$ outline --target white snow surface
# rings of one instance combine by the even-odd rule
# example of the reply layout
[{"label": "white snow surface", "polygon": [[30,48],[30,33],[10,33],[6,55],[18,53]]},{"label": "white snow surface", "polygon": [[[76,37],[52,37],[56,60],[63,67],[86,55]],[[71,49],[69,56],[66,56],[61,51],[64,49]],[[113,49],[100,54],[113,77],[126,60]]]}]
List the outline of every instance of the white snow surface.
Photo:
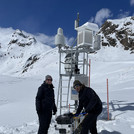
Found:
[{"label": "white snow surface", "polygon": [[[44,80],[45,75],[50,74],[53,78],[53,83],[55,87],[55,98],[57,98],[58,84],[58,49],[54,48],[46,47],[41,51],[40,49],[36,50],[34,46],[30,46],[33,47],[29,49],[23,48],[27,53],[27,59],[30,55],[30,49],[32,49],[33,54],[38,53],[40,58],[26,73],[13,73],[22,69],[20,67],[25,60],[19,58],[12,60],[7,57],[3,60],[0,60],[2,66],[0,68],[0,134],[36,134],[38,129],[38,119],[35,108],[35,98],[38,88]],[[98,134],[133,134],[134,132],[134,78],[134,54],[130,54],[130,52],[125,50],[121,47],[103,47],[95,54],[90,54],[89,57],[91,60],[91,86],[97,93],[100,97],[103,103],[103,111],[98,118],[97,124]],[[107,120],[107,87],[106,82],[107,78],[109,81],[109,89],[110,121]],[[49,134],[54,134],[58,132],[54,129],[55,120],[55,116],[53,116],[49,131]],[[12,62],[7,64],[6,62]],[[17,52],[14,51],[15,55]],[[2,53],[4,50],[2,48]]]}]

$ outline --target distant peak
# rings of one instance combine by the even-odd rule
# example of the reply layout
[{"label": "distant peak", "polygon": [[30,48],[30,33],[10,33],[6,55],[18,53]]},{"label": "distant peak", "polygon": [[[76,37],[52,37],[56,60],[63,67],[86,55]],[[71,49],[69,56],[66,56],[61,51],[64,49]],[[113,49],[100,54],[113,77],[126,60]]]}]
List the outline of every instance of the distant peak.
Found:
[{"label": "distant peak", "polygon": [[18,44],[16,45],[23,47],[31,45],[36,43],[37,42],[35,38],[33,36],[24,34],[21,30],[17,29],[16,29],[14,33],[12,34],[12,38],[10,42],[9,43],[10,45],[14,44]]},{"label": "distant peak", "polygon": [[102,40],[103,38],[102,45],[105,46],[115,46],[113,47],[123,46],[125,50],[130,50],[133,54],[134,50],[134,17],[132,16],[133,17],[128,17],[120,19],[109,20],[105,21],[105,22],[100,29],[99,33],[102,35]]}]

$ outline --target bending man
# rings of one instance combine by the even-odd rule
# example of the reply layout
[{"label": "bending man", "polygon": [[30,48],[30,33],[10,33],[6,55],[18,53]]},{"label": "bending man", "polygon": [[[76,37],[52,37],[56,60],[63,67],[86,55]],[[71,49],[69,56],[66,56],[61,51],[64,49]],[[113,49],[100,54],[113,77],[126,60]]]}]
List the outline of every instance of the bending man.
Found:
[{"label": "bending man", "polygon": [[82,126],[81,134],[88,134],[89,129],[90,131],[90,133],[93,134],[97,134],[97,130],[96,125],[97,121],[97,117],[102,111],[102,103],[100,99],[94,90],[88,87],[87,87],[80,82],[81,81],[75,80],[73,84],[74,89],[79,93],[79,104],[78,108],[76,112],[76,114],[80,114],[80,113],[84,106],[85,110],[85,112],[88,113],[88,114],[83,121]]}]

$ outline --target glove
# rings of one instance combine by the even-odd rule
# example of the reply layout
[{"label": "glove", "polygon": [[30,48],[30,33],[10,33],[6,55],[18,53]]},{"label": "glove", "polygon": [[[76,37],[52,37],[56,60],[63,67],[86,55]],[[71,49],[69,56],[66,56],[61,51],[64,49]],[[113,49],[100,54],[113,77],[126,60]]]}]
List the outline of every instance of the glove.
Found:
[{"label": "glove", "polygon": [[53,115],[55,115],[57,111],[57,108],[53,109]]},{"label": "glove", "polygon": [[41,112],[41,110],[37,110],[37,111],[38,116]]},{"label": "glove", "polygon": [[55,115],[57,111],[53,111],[53,115]]},{"label": "glove", "polygon": [[57,111],[57,108],[54,102],[53,113],[53,115],[55,115]]}]

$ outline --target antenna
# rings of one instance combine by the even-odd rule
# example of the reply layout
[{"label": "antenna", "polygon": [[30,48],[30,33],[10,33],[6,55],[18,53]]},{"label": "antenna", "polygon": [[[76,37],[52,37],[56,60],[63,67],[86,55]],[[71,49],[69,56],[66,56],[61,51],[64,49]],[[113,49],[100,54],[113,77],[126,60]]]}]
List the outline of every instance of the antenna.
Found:
[{"label": "antenna", "polygon": [[80,22],[79,15],[79,11],[77,14],[77,19],[75,21],[75,30],[78,26],[79,28],[79,20]]},{"label": "antenna", "polygon": [[79,26],[79,20],[80,22],[79,16],[79,12],[78,11],[77,16],[78,28]]}]

